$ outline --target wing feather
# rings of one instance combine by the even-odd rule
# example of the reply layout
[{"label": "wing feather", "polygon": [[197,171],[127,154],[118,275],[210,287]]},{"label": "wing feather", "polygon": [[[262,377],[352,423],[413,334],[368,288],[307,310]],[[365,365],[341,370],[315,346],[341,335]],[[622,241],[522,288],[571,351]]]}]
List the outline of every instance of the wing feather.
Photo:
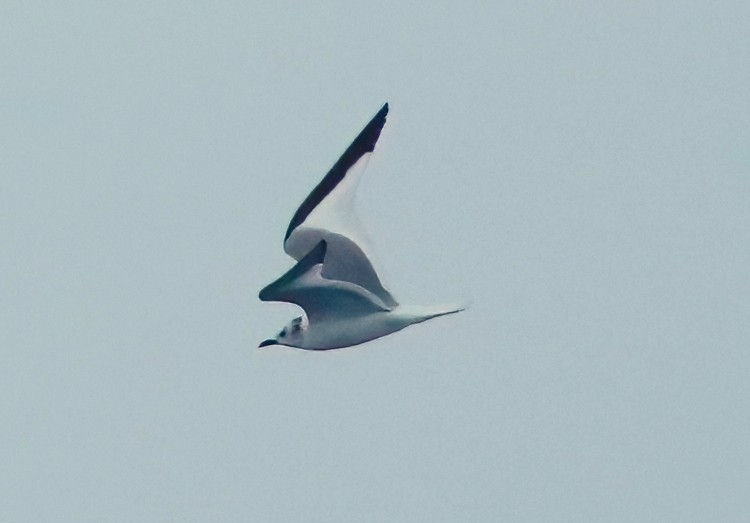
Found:
[{"label": "wing feather", "polygon": [[327,247],[327,243],[323,240],[284,275],[260,291],[259,298],[263,301],[276,301],[292,303],[302,307],[311,323],[338,318],[347,318],[391,310],[377,295],[358,285],[345,281],[329,280],[323,277]]},{"label": "wing feather", "polygon": [[372,152],[383,128],[389,108],[387,102],[370,121],[353,141],[325,176],[306,198],[295,213],[288,227],[284,240],[288,239],[296,228],[303,223],[308,216],[339,184],[362,158]]},{"label": "wing feather", "polygon": [[327,279],[352,283],[376,295],[389,307],[394,307],[398,304],[389,291],[384,288],[367,252],[366,236],[354,211],[353,203],[356,186],[385,124],[388,108],[387,102],[358,135],[322,180],[305,199],[292,218],[286,233],[284,243],[284,250],[296,260],[300,260],[323,239],[328,244],[323,276]]}]

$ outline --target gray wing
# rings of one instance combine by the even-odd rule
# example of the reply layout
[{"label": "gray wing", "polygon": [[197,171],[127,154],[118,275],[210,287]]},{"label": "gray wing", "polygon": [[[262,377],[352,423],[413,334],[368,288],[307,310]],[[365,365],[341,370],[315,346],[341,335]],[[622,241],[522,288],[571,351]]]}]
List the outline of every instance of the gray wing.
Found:
[{"label": "gray wing", "polygon": [[391,310],[379,297],[366,289],[347,281],[329,280],[322,276],[327,258],[327,243],[323,240],[284,275],[260,291],[259,298],[263,301],[276,301],[293,303],[303,308],[310,322],[314,323],[330,319],[354,317]]},{"label": "gray wing", "polygon": [[286,233],[284,243],[284,250],[296,260],[300,260],[323,239],[327,242],[327,255],[322,275],[327,279],[352,283],[367,290],[380,298],[383,303],[390,307],[395,307],[397,302],[381,282],[369,256],[366,235],[355,214],[353,204],[356,187],[376,144],[386,120],[389,104],[385,104],[358,135],[322,180],[307,197],[293,216]]}]

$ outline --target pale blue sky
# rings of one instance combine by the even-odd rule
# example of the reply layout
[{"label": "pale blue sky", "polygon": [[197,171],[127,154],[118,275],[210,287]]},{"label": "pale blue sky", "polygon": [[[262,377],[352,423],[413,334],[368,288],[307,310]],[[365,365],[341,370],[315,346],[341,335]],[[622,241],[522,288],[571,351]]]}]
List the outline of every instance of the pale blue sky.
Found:
[{"label": "pale blue sky", "polygon": [[[0,518],[5,522],[403,521],[738,522],[750,521],[750,66],[750,4],[743,2],[642,2],[422,3],[204,3],[2,2],[0,10]],[[373,113],[386,101],[392,105],[388,123],[359,192],[360,210],[395,296],[410,303],[472,301],[469,312],[423,324],[357,348],[323,353],[255,347],[297,313],[293,306],[259,303],[256,291],[291,265],[280,244],[293,211]]]}]

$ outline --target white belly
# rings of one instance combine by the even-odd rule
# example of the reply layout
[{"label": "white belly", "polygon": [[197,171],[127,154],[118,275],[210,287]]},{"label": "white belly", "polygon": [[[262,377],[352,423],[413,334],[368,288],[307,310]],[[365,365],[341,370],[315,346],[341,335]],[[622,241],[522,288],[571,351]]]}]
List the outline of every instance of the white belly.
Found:
[{"label": "white belly", "polygon": [[380,312],[364,316],[326,321],[310,325],[304,337],[304,349],[315,350],[326,350],[346,347],[360,344],[398,331],[413,323],[413,319],[392,312]]}]

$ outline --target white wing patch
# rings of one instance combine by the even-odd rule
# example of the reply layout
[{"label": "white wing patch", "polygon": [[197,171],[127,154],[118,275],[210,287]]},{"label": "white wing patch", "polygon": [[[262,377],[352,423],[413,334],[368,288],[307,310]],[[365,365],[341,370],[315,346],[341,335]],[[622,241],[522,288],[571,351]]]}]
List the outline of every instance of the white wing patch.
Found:
[{"label": "white wing patch", "polygon": [[321,241],[326,241],[328,245],[325,264],[322,274],[326,279],[352,283],[374,294],[388,307],[394,307],[398,304],[388,290],[383,286],[371,260],[368,237],[357,216],[354,207],[356,189],[365,170],[385,120],[388,108],[386,104],[355,139],[321,182],[306,199],[295,214],[284,242],[284,251],[297,260],[301,260]]}]

